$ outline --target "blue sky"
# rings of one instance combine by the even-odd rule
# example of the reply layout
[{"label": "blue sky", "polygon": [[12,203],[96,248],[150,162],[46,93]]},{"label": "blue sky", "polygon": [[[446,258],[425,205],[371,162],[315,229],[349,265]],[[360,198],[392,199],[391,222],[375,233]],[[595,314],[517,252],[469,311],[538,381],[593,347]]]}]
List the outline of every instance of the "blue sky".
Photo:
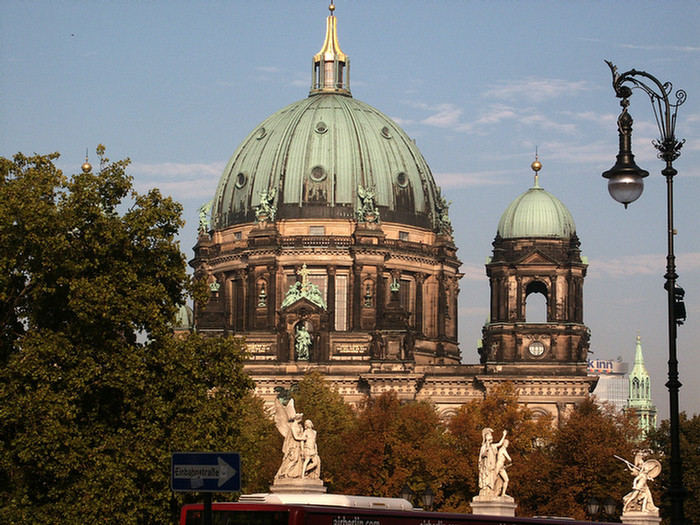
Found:
[{"label": "blue sky", "polygon": [[[488,311],[488,283],[483,270],[500,216],[510,202],[532,184],[530,166],[537,146],[543,167],[539,182],[570,208],[590,266],[584,289],[585,323],[591,328],[593,357],[633,360],[636,335],[640,335],[653,384],[653,396],[663,418],[668,415],[666,302],[663,281],[666,248],[665,183],[650,140],[658,136],[648,98],[636,91],[629,110],[635,119],[633,147],[638,165],[650,171],[643,196],[626,210],[609,197],[601,172],[612,167],[617,151],[616,119],[619,108],[604,59],[611,59],[622,71],[636,67],[689,92],[687,103],[680,108],[676,133],[687,141],[676,164],[676,244],[679,284],[685,288],[688,322],[678,330],[682,409],[700,412],[700,256],[700,47],[698,2],[594,1],[337,1],[340,47],[351,57],[351,93],[395,119],[416,141],[448,199],[463,267],[460,300],[460,342],[464,362],[477,362],[476,343]],[[131,173],[139,190],[157,186],[184,204],[187,224],[181,235],[182,249],[191,258],[199,206],[212,196],[223,167],[242,139],[269,114],[308,94],[312,56],[322,46],[327,10],[326,1],[82,2],[4,0],[0,6],[0,154],[61,152],[59,164],[68,174],[78,170],[88,147],[93,163],[95,145],[105,143],[109,158],[131,157]]]}]

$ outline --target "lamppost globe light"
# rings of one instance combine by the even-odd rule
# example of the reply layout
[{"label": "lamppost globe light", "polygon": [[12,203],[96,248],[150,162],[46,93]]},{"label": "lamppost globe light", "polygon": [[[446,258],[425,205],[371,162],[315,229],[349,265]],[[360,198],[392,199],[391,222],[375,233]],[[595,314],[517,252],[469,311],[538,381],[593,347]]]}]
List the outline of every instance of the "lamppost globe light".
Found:
[{"label": "lamppost globe light", "polygon": [[614,200],[623,204],[626,209],[629,204],[637,200],[642,194],[644,186],[643,178],[638,175],[624,174],[618,174],[608,178],[608,189],[609,193]]}]

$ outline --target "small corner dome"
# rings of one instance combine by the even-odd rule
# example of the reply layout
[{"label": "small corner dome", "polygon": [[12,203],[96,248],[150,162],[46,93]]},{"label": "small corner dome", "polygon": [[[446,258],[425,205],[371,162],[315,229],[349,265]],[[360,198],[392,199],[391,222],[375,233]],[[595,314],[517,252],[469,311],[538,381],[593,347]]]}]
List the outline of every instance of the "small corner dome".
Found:
[{"label": "small corner dome", "polygon": [[576,232],[574,220],[570,212],[560,200],[536,184],[518,197],[507,207],[498,224],[498,234],[502,239],[517,238],[541,238],[570,239]]}]

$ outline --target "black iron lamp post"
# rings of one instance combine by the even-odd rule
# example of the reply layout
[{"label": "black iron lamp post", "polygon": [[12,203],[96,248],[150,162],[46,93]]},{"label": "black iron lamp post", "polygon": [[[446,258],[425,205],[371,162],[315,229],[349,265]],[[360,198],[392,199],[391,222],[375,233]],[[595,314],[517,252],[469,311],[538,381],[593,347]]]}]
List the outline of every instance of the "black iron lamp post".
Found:
[{"label": "black iron lamp post", "polygon": [[672,90],[671,82],[662,83],[649,73],[632,69],[621,74],[610,61],[606,61],[612,72],[614,90],[623,109],[618,119],[620,146],[616,164],[602,175],[608,179],[608,188],[612,197],[626,206],[640,196],[643,190],[643,178],[649,174],[635,164],[631,148],[632,119],[627,111],[630,96],[635,88],[641,89],[649,96],[660,133],[660,140],[652,142],[658,151],[658,157],[666,164],[661,172],[667,183],[667,261],[664,287],[667,291],[668,303],[668,331],[669,341],[668,380],[666,384],[670,398],[671,461],[670,482],[668,493],[672,508],[671,525],[684,525],[683,502],[685,495],[682,478],[679,427],[679,390],[681,386],[678,377],[678,365],[676,348],[677,328],[685,320],[684,291],[675,284],[677,279],[674,250],[673,203],[673,178],[677,173],[672,162],[679,157],[681,148],[685,140],[676,140],[675,127],[678,107],[686,101],[686,91],[680,90],[675,91],[675,101],[668,100]]}]

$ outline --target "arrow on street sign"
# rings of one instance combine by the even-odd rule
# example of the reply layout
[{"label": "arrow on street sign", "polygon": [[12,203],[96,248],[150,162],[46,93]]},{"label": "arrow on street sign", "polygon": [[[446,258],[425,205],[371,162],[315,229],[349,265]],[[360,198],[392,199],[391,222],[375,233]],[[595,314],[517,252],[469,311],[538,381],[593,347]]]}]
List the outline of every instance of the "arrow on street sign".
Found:
[{"label": "arrow on street sign", "polygon": [[238,453],[212,452],[214,453],[173,453],[171,465],[171,486],[173,491],[190,492],[219,492],[240,491],[240,457]]}]

